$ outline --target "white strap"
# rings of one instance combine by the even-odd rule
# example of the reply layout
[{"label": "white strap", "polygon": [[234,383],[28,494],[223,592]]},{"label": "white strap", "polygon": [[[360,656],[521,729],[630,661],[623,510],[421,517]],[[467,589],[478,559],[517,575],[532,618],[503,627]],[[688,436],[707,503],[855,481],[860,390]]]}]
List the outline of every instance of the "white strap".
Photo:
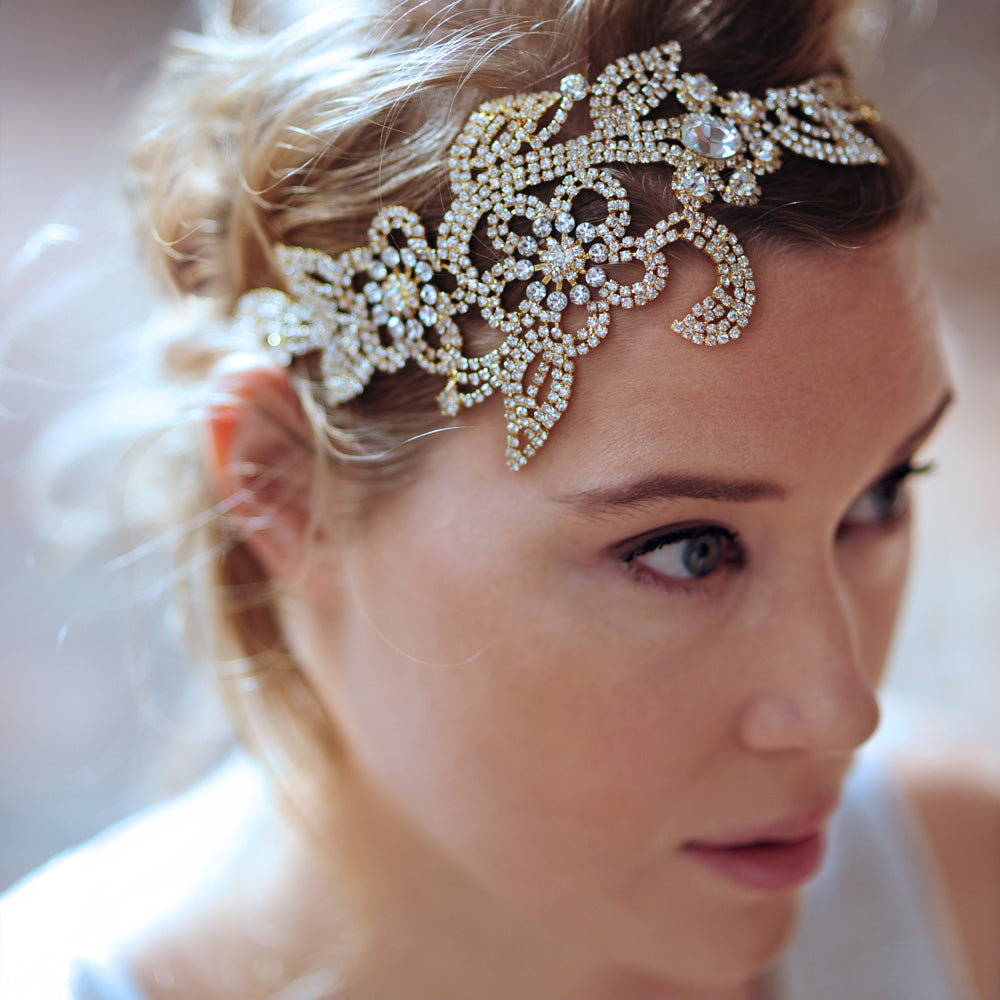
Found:
[{"label": "white strap", "polygon": [[87,960],[78,960],[72,965],[70,977],[70,1000],[148,1000],[129,970],[123,964],[110,962],[100,964]]}]

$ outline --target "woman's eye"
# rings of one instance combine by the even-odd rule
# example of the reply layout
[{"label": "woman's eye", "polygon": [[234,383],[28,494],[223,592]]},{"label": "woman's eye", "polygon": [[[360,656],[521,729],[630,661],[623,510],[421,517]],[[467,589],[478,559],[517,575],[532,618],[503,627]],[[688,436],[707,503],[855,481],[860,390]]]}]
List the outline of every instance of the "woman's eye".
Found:
[{"label": "woman's eye", "polygon": [[930,463],[917,467],[908,463],[893,470],[858,497],[845,514],[842,523],[842,528],[896,523],[908,512],[910,504],[909,489],[909,481],[913,476],[927,472],[933,467]]},{"label": "woman's eye", "polygon": [[724,565],[737,560],[734,533],[720,527],[700,525],[695,527],[680,529],[648,539],[626,556],[626,562],[635,569],[652,573],[669,580],[689,581],[707,577]]}]

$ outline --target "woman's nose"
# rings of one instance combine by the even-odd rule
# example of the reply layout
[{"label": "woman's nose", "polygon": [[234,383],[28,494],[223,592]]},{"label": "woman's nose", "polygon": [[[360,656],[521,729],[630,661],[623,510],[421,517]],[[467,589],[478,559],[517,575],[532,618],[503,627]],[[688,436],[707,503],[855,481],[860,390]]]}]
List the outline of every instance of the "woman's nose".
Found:
[{"label": "woman's nose", "polygon": [[873,681],[879,672],[863,662],[859,632],[862,609],[832,571],[819,573],[807,583],[782,589],[769,613],[770,624],[762,624],[759,647],[754,656],[755,672],[754,685],[739,717],[740,737],[745,746],[757,752],[801,751],[829,755],[848,755],[868,739],[878,727],[879,709]]}]

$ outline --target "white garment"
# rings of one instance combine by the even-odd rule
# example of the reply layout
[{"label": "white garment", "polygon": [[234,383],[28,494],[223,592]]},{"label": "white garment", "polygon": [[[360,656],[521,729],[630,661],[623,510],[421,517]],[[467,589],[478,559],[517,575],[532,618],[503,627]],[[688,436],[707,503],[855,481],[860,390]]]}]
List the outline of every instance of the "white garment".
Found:
[{"label": "white garment", "polygon": [[110,828],[91,841],[53,860],[0,897],[0,1000],[145,1000],[117,955],[120,943],[178,911],[201,890],[208,891],[266,815],[268,798],[265,780],[245,758],[235,756],[192,790]]},{"label": "white garment", "polygon": [[[178,801],[148,811],[49,864],[0,899],[0,996],[5,1000],[145,1000],[126,969],[115,958],[115,942],[171,912],[196,888],[209,884],[260,820],[267,800],[263,778],[245,761],[236,760]],[[866,753],[850,778],[832,828],[829,854],[820,876],[807,890],[800,927],[791,947],[774,972],[774,988],[779,1000],[969,1000],[971,994],[921,836],[907,807],[876,755]]]}]

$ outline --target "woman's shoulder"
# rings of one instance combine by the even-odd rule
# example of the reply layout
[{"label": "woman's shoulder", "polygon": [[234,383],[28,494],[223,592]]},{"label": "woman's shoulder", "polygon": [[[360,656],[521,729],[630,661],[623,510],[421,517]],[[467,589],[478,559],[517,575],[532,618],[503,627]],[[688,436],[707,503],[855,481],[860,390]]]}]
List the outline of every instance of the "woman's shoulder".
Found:
[{"label": "woman's shoulder", "polygon": [[265,781],[243,757],[233,757],[188,792],[119,823],[83,845],[64,853],[16,884],[0,898],[0,995],[13,997],[80,998],[132,1000],[127,977],[117,958],[123,942],[186,904],[233,852],[235,843],[251,829],[267,798]]},{"label": "woman's shoulder", "polygon": [[[780,996],[813,1000],[842,1000],[844,996],[938,1000],[970,1000],[985,951],[974,951],[992,932],[980,927],[981,935],[971,940],[964,932],[970,906],[987,905],[990,891],[996,904],[997,888],[977,888],[979,904],[963,894],[946,871],[936,831],[928,831],[923,812],[924,790],[932,784],[952,796],[966,797],[961,776],[969,774],[968,768],[949,778],[950,768],[936,774],[924,771],[904,749],[910,744],[882,738],[861,754],[845,786],[843,801],[831,827],[828,856],[819,876],[806,890],[798,931],[779,969]],[[988,821],[991,795],[977,792],[980,857],[990,849],[979,821]],[[981,1000],[998,1000],[994,986]],[[984,877],[988,862],[982,861]]]},{"label": "woman's shoulder", "polygon": [[1000,772],[979,755],[956,749],[930,756],[923,754],[903,754],[894,758],[891,765],[914,812],[929,853],[945,901],[950,910],[973,977],[983,1000],[1000,1000],[1000,822]]}]

